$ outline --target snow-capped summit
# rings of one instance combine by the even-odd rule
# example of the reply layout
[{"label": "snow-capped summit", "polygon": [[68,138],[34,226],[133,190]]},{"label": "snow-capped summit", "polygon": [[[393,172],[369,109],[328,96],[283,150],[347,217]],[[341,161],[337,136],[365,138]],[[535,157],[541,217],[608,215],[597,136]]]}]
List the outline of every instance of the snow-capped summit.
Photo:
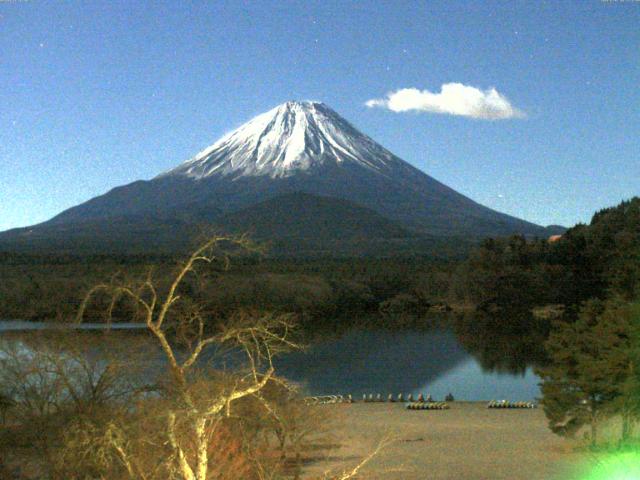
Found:
[{"label": "snow-capped summit", "polygon": [[248,176],[267,176],[273,178],[284,178],[328,163],[337,164],[349,162],[374,171],[383,172],[389,167],[389,163],[398,160],[391,153],[357,130],[324,103],[307,101],[301,102],[289,101],[257,116],[184,163],[160,176],[180,175],[198,179],[214,176],[229,176],[233,178]]}]

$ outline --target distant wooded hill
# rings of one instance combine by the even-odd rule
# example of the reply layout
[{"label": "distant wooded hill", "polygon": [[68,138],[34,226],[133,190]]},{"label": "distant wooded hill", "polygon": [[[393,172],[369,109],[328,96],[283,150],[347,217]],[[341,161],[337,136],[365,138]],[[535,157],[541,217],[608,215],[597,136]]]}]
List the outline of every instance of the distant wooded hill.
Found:
[{"label": "distant wooded hill", "polygon": [[472,254],[465,266],[464,281],[460,288],[461,295],[467,296],[473,304],[491,304],[514,307],[553,304],[576,306],[587,299],[619,296],[629,301],[640,294],[640,198],[636,197],[613,207],[604,209],[594,214],[589,225],[579,224],[569,229],[556,241],[526,241],[523,237],[515,236],[509,238],[485,240]]}]

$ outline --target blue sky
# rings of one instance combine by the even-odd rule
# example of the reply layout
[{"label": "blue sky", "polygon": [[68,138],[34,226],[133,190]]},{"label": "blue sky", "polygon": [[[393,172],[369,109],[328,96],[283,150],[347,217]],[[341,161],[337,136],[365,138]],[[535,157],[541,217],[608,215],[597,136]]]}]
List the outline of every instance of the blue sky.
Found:
[{"label": "blue sky", "polygon": [[[37,223],[121,184],[152,177],[188,158],[255,115],[290,99],[323,101],[391,151],[451,187],[485,205],[540,224],[588,222],[594,211],[640,193],[640,1],[558,1],[296,2],[65,1],[9,0],[0,3],[0,230]],[[485,91],[493,87],[527,117],[495,120],[423,111],[395,112],[384,107],[368,108],[364,103],[406,87],[437,93],[446,83],[459,83]]]}]

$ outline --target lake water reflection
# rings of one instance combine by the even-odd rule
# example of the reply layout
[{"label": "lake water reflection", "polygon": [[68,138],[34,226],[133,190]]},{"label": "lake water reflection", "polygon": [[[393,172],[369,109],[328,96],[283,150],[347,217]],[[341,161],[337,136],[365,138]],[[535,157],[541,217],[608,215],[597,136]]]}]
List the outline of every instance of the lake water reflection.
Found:
[{"label": "lake water reflection", "polygon": [[[386,395],[430,393],[435,399],[441,399],[450,392],[459,400],[488,400],[492,399],[533,400],[540,395],[537,378],[530,368],[524,368],[520,374],[492,372],[482,368],[480,362],[466,351],[453,332],[446,330],[417,331],[358,330],[348,332],[337,338],[316,343],[306,351],[290,353],[278,359],[276,365],[278,373],[301,385],[309,395],[338,394],[352,394],[356,399],[367,393]],[[0,333],[15,330],[31,330],[43,327],[25,322],[14,322],[0,321]],[[119,324],[118,329],[135,328],[140,326]],[[99,325],[84,325],[83,330],[100,328]]]},{"label": "lake water reflection", "polygon": [[386,395],[430,393],[435,399],[441,399],[450,392],[459,400],[488,400],[492,399],[533,400],[541,395],[538,385],[539,380],[530,368],[525,368],[523,374],[515,374],[485,371],[474,357],[468,354],[451,331],[351,331],[338,338],[314,345],[305,353],[292,353],[278,361],[277,370],[283,376],[301,383],[308,393],[315,395],[328,394],[353,394],[355,399],[369,393]]}]

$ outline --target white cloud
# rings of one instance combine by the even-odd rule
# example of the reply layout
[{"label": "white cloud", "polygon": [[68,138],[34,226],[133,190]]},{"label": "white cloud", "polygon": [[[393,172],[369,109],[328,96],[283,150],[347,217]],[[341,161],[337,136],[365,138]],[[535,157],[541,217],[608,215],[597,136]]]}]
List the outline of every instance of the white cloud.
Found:
[{"label": "white cloud", "polygon": [[388,93],[385,98],[366,101],[366,107],[383,107],[395,112],[418,111],[464,116],[479,119],[494,120],[516,118],[525,118],[525,113],[514,107],[505,96],[499,93],[494,87],[483,91],[477,88],[459,83],[447,83],[442,85],[440,93],[433,93],[427,90],[421,90],[414,88],[407,88]]}]

